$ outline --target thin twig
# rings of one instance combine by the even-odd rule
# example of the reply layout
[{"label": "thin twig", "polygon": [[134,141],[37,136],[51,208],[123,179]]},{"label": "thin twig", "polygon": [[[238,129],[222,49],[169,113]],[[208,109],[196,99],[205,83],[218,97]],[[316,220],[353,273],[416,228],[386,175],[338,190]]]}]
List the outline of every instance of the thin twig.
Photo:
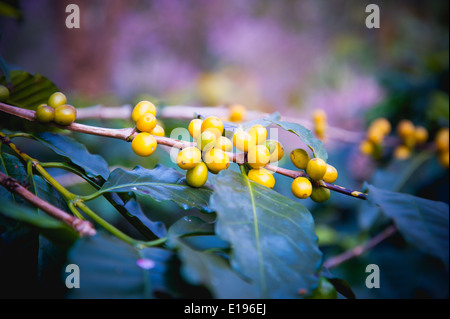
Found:
[{"label": "thin twig", "polygon": [[397,232],[397,227],[394,225],[390,225],[384,230],[372,238],[367,242],[363,244],[359,245],[355,247],[350,250],[336,256],[332,257],[325,261],[323,265],[328,269],[335,268],[341,264],[349,260],[360,256],[369,250],[370,250]]},{"label": "thin twig", "polygon": [[27,201],[43,211],[49,215],[63,222],[71,227],[81,235],[79,236],[92,236],[96,234],[96,231],[93,226],[89,221],[85,221],[77,218],[71,215],[36,196],[23,186],[16,180],[12,178],[1,172],[0,173],[0,184],[9,191],[21,197]]}]

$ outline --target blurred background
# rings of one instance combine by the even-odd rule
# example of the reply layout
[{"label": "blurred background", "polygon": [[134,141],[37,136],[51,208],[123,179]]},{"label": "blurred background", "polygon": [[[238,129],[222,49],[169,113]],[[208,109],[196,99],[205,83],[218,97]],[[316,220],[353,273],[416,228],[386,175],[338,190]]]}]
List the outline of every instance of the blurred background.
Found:
[{"label": "blurred background", "polygon": [[[280,0],[276,1],[262,0],[156,0],[150,1],[128,0],[1,0],[0,5],[0,53],[10,69],[21,69],[47,76],[78,107],[100,104],[111,105],[133,104],[144,98],[166,105],[213,106],[240,103],[248,109],[269,113],[278,112],[284,116],[309,120],[316,109],[327,112],[328,125],[351,132],[364,132],[371,121],[378,117],[386,117],[394,127],[404,118],[427,128],[431,140],[438,130],[448,125],[448,70],[449,58],[448,1],[428,1]],[[356,261],[352,261],[336,269],[336,274],[348,279],[360,298],[448,297],[448,274],[436,260],[407,246],[401,239],[396,237]],[[391,190],[393,179],[405,179],[397,190],[448,203],[448,170],[433,156],[423,157],[419,151],[403,162],[389,156],[377,161],[360,154],[358,143],[331,138],[324,140],[332,164],[338,168],[340,185],[361,190],[364,180]],[[380,230],[379,214],[358,201],[339,194],[333,194],[331,201],[319,207],[310,201],[301,201],[314,213],[325,256],[332,256],[351,247]],[[149,160],[136,157],[121,141],[100,141],[98,137],[74,135],[92,150],[104,156],[110,165],[132,168],[137,164],[150,168],[158,162],[176,168],[162,149]],[[361,268],[369,263],[378,263],[385,272],[386,289],[367,290],[361,280]],[[143,207],[168,226],[183,213],[173,206],[144,200]],[[380,29],[367,29],[365,6],[374,2],[380,6]],[[72,3],[79,5],[81,21],[80,29],[66,29],[66,6]],[[276,190],[295,200],[290,191],[289,179],[277,175]],[[288,152],[300,146],[297,138],[289,134],[280,137]],[[130,126],[129,118],[108,123],[92,121],[103,126]],[[164,125],[168,136],[172,127],[187,126],[188,122],[166,121]],[[106,215],[112,220],[115,213],[98,203]],[[281,166],[293,168],[287,155]]]}]

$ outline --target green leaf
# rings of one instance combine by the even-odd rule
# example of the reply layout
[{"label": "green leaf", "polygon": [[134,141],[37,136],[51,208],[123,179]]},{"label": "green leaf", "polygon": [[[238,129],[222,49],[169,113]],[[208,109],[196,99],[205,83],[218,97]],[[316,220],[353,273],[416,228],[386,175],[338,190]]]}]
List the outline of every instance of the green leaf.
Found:
[{"label": "green leaf", "polygon": [[221,238],[231,244],[233,250],[231,258],[231,264],[234,270],[241,274],[259,288],[259,298],[294,298],[299,297],[298,293],[299,289],[305,289],[309,292],[318,282],[317,274],[322,255],[318,247],[318,241],[314,229],[314,222],[308,210],[302,205],[281,195],[274,191],[251,181],[235,172],[229,171],[221,171],[214,180],[214,193],[211,198],[210,205],[217,212],[216,234]]},{"label": "green leaf", "polygon": [[4,2],[0,2],[0,16],[2,16],[10,18],[18,19],[22,17],[22,14],[20,10],[12,5],[9,4]]},{"label": "green leaf", "polygon": [[186,216],[171,225],[167,233],[168,241],[168,245],[174,247],[176,246],[179,238],[186,236],[199,235],[197,234],[209,235],[214,233],[214,224],[210,222],[206,222],[195,216]]},{"label": "green leaf", "polygon": [[38,215],[34,209],[21,205],[15,204],[11,202],[3,202],[0,206],[0,212],[6,216],[24,223],[31,227],[36,229],[46,237],[56,244],[65,248],[69,247],[78,239],[78,235],[74,229],[64,223],[46,215]]},{"label": "green leaf", "polygon": [[328,158],[328,155],[321,141],[314,136],[312,132],[300,124],[283,121],[278,121],[270,120],[271,123],[277,125],[283,129],[292,133],[298,136],[302,141],[304,143],[310,148],[313,153],[315,157],[320,158],[327,162]]},{"label": "green leaf", "polygon": [[100,233],[93,237],[80,239],[69,252],[68,262],[78,265],[80,269],[80,288],[72,289],[69,294],[70,298],[88,299],[92,298],[119,299],[154,298],[156,290],[170,293],[169,282],[171,275],[168,269],[173,253],[165,249],[152,247],[138,250],[113,237]]},{"label": "green leaf", "polygon": [[369,192],[369,201],[373,204],[378,206],[386,216],[393,220],[399,230],[406,240],[423,251],[441,259],[448,269],[449,259],[449,207],[447,203],[434,201],[410,195],[382,190],[366,183],[365,187]]},{"label": "green leaf", "polygon": [[[26,169],[22,163],[19,158],[10,154],[1,152],[0,155],[0,171],[13,178],[17,180],[21,183],[28,181],[28,176],[26,172]],[[10,201],[14,201],[19,203],[23,203],[23,199],[18,196],[11,193],[4,188],[0,186],[0,198],[2,202],[6,200]]]},{"label": "green leaf", "polygon": [[193,188],[186,184],[185,179],[185,175],[174,169],[158,164],[154,169],[150,170],[139,166],[135,167],[131,172],[120,168],[114,170],[99,191],[99,193],[114,192],[132,192],[143,195],[149,196],[158,201],[173,201],[184,209],[196,208],[207,212],[211,211],[208,206],[209,198],[212,192],[210,188],[205,187],[197,188]]},{"label": "green leaf", "polygon": [[74,139],[70,137],[48,132],[35,134],[34,138],[38,141],[66,159],[68,161],[80,167],[86,172],[88,176],[94,177],[101,176],[106,180],[110,174],[107,162],[99,155],[93,154],[90,153],[85,146]]},{"label": "green leaf", "polygon": [[[10,74],[12,84],[12,88],[10,88],[10,96],[5,102],[5,103],[28,109],[33,109],[40,104],[47,103],[49,96],[58,90],[55,84],[45,77],[39,74],[34,75],[24,71],[18,70],[12,70]],[[8,87],[6,79],[3,75],[0,79],[0,83]]]}]

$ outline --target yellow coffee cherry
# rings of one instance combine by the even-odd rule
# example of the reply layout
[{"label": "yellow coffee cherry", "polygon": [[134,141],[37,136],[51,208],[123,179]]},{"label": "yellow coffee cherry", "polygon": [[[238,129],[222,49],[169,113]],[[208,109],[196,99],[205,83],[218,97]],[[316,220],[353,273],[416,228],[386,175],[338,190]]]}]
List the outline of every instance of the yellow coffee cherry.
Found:
[{"label": "yellow coffee cherry", "polygon": [[312,158],[308,163],[306,168],[306,172],[309,176],[312,179],[316,181],[322,180],[327,170],[327,163],[323,160],[319,158]]},{"label": "yellow coffee cherry", "polygon": [[156,117],[157,110],[154,104],[148,101],[142,101],[138,103],[137,103],[132,112],[132,121],[137,122],[140,117],[146,113],[150,113],[154,116]]},{"label": "yellow coffee cherry", "polygon": [[150,156],[155,151],[157,147],[157,143],[153,136],[149,133],[145,132],[143,132],[138,134],[133,139],[131,143],[131,147],[135,154],[136,154],[143,157]]},{"label": "yellow coffee cherry", "polygon": [[54,108],[45,104],[42,104],[38,106],[36,110],[36,117],[37,121],[42,123],[46,123],[50,122],[54,120],[55,110]]},{"label": "yellow coffee cherry", "polygon": [[327,132],[328,126],[326,122],[319,122],[315,124],[314,131],[318,139],[322,140],[326,138],[326,134]]},{"label": "yellow coffee cherry", "polygon": [[215,174],[219,173],[222,170],[228,169],[228,168],[230,164],[229,156],[223,151],[219,149],[213,148],[205,153],[204,154],[204,161],[206,164],[209,170],[210,171]]},{"label": "yellow coffee cherry", "polygon": [[64,104],[65,105],[60,105],[55,108],[54,118],[54,122],[60,125],[64,125],[64,126],[72,124],[76,119],[77,113],[76,109],[72,105]]},{"label": "yellow coffee cherry", "polygon": [[254,139],[256,144],[258,145],[262,144],[266,141],[267,135],[267,130],[264,126],[257,124],[259,125],[254,125],[251,129],[250,127],[249,133],[253,138]]},{"label": "yellow coffee cherry", "polygon": [[194,139],[196,141],[201,133],[201,128],[203,121],[204,120],[198,119],[194,119],[189,123],[188,130],[190,134]]},{"label": "yellow coffee cherry", "polygon": [[326,188],[322,187],[313,187],[312,190],[310,198],[315,202],[318,203],[322,203],[326,201],[330,198],[331,194],[330,190]]},{"label": "yellow coffee cherry", "polygon": [[266,146],[264,145],[257,145],[251,148],[250,148],[247,154],[247,160],[249,165],[253,168],[258,168],[263,167],[269,163],[270,157],[270,153]]},{"label": "yellow coffee cherry", "polygon": [[404,119],[400,121],[397,126],[397,133],[400,138],[404,140],[408,138],[409,137],[414,136],[415,131],[415,127],[413,123],[410,120]]},{"label": "yellow coffee cherry", "polygon": [[294,195],[299,198],[304,199],[305,199],[311,196],[312,190],[312,185],[309,179],[304,177],[298,177],[296,178],[295,178],[291,185],[291,190]]},{"label": "yellow coffee cherry", "polygon": [[372,155],[374,152],[374,146],[371,141],[365,140],[359,144],[359,149],[362,154],[367,155]]},{"label": "yellow coffee cherry", "polygon": [[449,152],[448,150],[445,152],[440,152],[438,155],[438,160],[441,165],[445,168],[448,169],[449,167]]},{"label": "yellow coffee cherry", "polygon": [[164,128],[160,125],[157,124],[150,132],[150,134],[155,135],[153,136],[157,136],[164,137],[165,136],[165,132]]},{"label": "yellow coffee cherry", "polygon": [[314,124],[322,123],[326,123],[327,121],[327,115],[325,111],[321,109],[318,109],[313,112],[312,117]]},{"label": "yellow coffee cherry", "polygon": [[204,162],[200,162],[193,168],[188,170],[186,174],[186,181],[188,185],[198,188],[202,186],[206,183],[208,175],[208,169],[205,163]]},{"label": "yellow coffee cherry", "polygon": [[375,127],[376,128],[384,135],[388,135],[391,133],[392,127],[389,121],[385,118],[378,118],[372,122],[371,127]]},{"label": "yellow coffee cherry", "polygon": [[367,140],[371,142],[376,145],[380,145],[383,141],[385,136],[384,131],[378,127],[374,126],[370,126],[367,132]]},{"label": "yellow coffee cherry", "polygon": [[282,158],[284,155],[284,147],[278,141],[272,140],[266,140],[265,144],[268,149],[270,153],[270,158],[269,162],[272,163],[277,162],[282,159]]},{"label": "yellow coffee cherry", "polygon": [[428,131],[425,127],[421,126],[416,126],[415,129],[414,137],[416,142],[416,144],[421,145],[427,142],[428,138]]},{"label": "yellow coffee cherry", "polygon": [[213,132],[209,131],[204,131],[206,132],[201,133],[196,142],[198,148],[203,151],[208,151],[214,147],[216,143],[216,136]]},{"label": "yellow coffee cherry", "polygon": [[157,124],[157,120],[155,116],[151,113],[145,113],[137,120],[136,125],[137,129],[142,132],[146,132],[150,133],[156,126]]},{"label": "yellow coffee cherry", "polygon": [[253,181],[257,183],[272,189],[274,187],[275,183],[275,179],[272,173],[266,169],[264,168],[258,168],[256,169],[251,169],[248,173],[248,178]]},{"label": "yellow coffee cherry", "polygon": [[323,177],[323,181],[327,182],[328,183],[333,183],[337,180],[338,174],[337,169],[333,166],[329,164],[327,164],[327,167],[325,175]]},{"label": "yellow coffee cherry", "polygon": [[59,106],[64,105],[67,103],[67,99],[65,95],[61,92],[55,92],[49,97],[48,102],[47,104],[52,107],[55,108]]},{"label": "yellow coffee cherry", "polygon": [[435,142],[437,150],[440,152],[448,151],[449,149],[449,129],[447,128],[441,128],[437,133],[435,137]]},{"label": "yellow coffee cherry", "polygon": [[398,145],[394,150],[394,157],[399,160],[404,160],[408,159],[411,155],[411,149],[408,147],[404,145]]},{"label": "yellow coffee cherry", "polygon": [[307,166],[310,160],[310,156],[307,152],[306,150],[300,148],[294,150],[290,153],[290,157],[292,162],[297,168],[302,169],[306,169]]},{"label": "yellow coffee cherry", "polygon": [[233,148],[233,144],[232,144],[231,140],[224,136],[220,136],[218,140],[216,141],[215,148],[220,149],[225,152],[231,152]]},{"label": "yellow coffee cherry", "polygon": [[235,122],[238,123],[243,121],[245,117],[246,109],[243,105],[238,104],[234,104],[229,107],[229,119],[231,122]]},{"label": "yellow coffee cherry", "polygon": [[201,153],[199,149],[195,147],[187,147],[180,151],[177,156],[176,161],[177,165],[182,169],[187,170],[194,168],[195,166],[201,162]]},{"label": "yellow coffee cherry", "polygon": [[248,150],[252,147],[256,145],[254,138],[247,132],[245,131],[240,130],[240,131],[235,132],[233,136],[233,145],[239,150],[244,152],[248,152]]},{"label": "yellow coffee cherry", "polygon": [[208,130],[212,131],[216,136],[216,138],[217,138],[222,135],[224,128],[224,126],[222,120],[215,116],[208,116],[202,123],[201,128],[201,132]]}]

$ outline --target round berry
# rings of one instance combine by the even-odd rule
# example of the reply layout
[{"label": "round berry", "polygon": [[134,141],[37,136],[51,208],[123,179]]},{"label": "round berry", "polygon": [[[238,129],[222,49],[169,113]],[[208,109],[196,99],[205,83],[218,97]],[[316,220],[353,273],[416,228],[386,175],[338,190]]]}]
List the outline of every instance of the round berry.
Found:
[{"label": "round berry", "polygon": [[308,163],[306,168],[306,172],[309,176],[311,178],[316,181],[321,180],[322,180],[326,172],[327,168],[327,163],[323,160],[319,158],[312,158]]},{"label": "round berry", "polygon": [[267,187],[272,189],[274,187],[275,183],[275,179],[272,173],[266,169],[264,168],[259,168],[255,169],[251,169],[248,173],[248,178],[253,181],[259,184]]},{"label": "round berry", "polygon": [[298,177],[296,178],[295,178],[291,185],[291,190],[294,195],[299,198],[304,199],[305,199],[311,196],[312,190],[312,185],[309,179],[304,177]]},{"label": "round berry", "polygon": [[201,133],[201,128],[203,121],[200,119],[194,119],[189,123],[188,130],[190,134],[194,139],[196,141]]},{"label": "round berry", "polygon": [[157,114],[156,108],[154,104],[148,101],[142,101],[138,103],[137,103],[132,112],[132,119],[135,123],[136,122],[138,121],[140,117],[146,113],[150,113],[154,116],[156,117],[156,112]]},{"label": "round berry", "polygon": [[327,164],[326,172],[324,176],[323,175],[323,180],[328,183],[333,183],[337,180],[338,174],[337,169],[333,166],[329,164]]},{"label": "round berry", "polygon": [[4,101],[8,99],[10,95],[9,89],[5,86],[4,85],[0,85],[0,101]]},{"label": "round berry", "polygon": [[295,166],[300,169],[306,169],[307,165],[310,160],[310,155],[308,154],[306,150],[300,148],[292,151],[290,155],[291,160],[294,165]]},{"label": "round berry", "polygon": [[312,117],[314,124],[323,123],[325,123],[327,120],[327,115],[325,111],[321,109],[318,109],[313,112]]},{"label": "round berry", "polygon": [[142,132],[146,132],[150,133],[156,126],[157,124],[157,120],[155,116],[151,113],[145,113],[137,120],[136,125],[137,129]]},{"label": "round berry", "polygon": [[186,181],[188,185],[198,188],[202,186],[206,183],[208,175],[208,169],[205,163],[204,162],[200,162],[193,168],[188,170],[186,174]]},{"label": "round berry", "polygon": [[182,169],[187,170],[194,168],[195,166],[201,162],[201,153],[199,149],[195,147],[187,147],[180,151],[177,156],[176,161],[177,165]]},{"label": "round berry", "polygon": [[66,105],[61,105],[56,107],[55,109],[54,122],[60,125],[69,125],[75,121],[77,113],[75,108],[73,106],[65,104]]},{"label": "round berry", "polygon": [[210,171],[215,174],[219,173],[222,170],[228,169],[228,168],[230,164],[229,156],[223,151],[219,149],[213,148],[205,153],[204,154],[204,161],[206,164],[209,170]]},{"label": "round berry", "polygon": [[235,122],[238,123],[243,121],[245,117],[246,109],[243,105],[238,104],[234,104],[229,107],[229,119],[231,122]]},{"label": "round berry", "polygon": [[428,131],[425,127],[421,126],[417,126],[415,129],[414,136],[416,143],[419,145],[426,143],[428,139],[429,133],[428,135]]},{"label": "round berry", "polygon": [[449,152],[448,150],[444,152],[440,152],[438,155],[438,160],[441,165],[445,168],[448,169],[449,167]]},{"label": "round berry", "polygon": [[257,124],[259,125],[254,125],[251,129],[250,127],[249,133],[253,138],[254,139],[256,144],[258,145],[262,144],[266,141],[267,135],[267,130],[264,126]]},{"label": "round berry", "polygon": [[359,144],[359,149],[362,154],[367,155],[372,155],[374,152],[374,146],[371,141],[365,140]]},{"label": "round berry", "polygon": [[201,133],[196,142],[197,146],[200,150],[205,152],[208,151],[214,147],[216,143],[216,136],[213,132],[209,131],[206,131]]},{"label": "round berry", "polygon": [[157,143],[153,136],[149,133],[145,132],[141,132],[134,137],[131,143],[131,147],[134,153],[140,156],[145,157],[149,156],[154,153],[157,147]]},{"label": "round berry", "polygon": [[265,144],[268,149],[270,153],[270,158],[269,162],[272,163],[277,162],[282,159],[282,158],[284,155],[284,147],[278,141],[272,140],[266,140]]},{"label": "round berry", "polygon": [[240,130],[242,131],[237,131],[233,136],[233,145],[239,150],[244,152],[248,152],[248,150],[252,147],[256,145],[254,138],[253,138],[248,132]]},{"label": "round berry", "polygon": [[415,131],[415,127],[413,123],[409,120],[405,119],[399,122],[397,126],[397,133],[401,139],[405,140],[405,139],[409,137],[414,136]]},{"label": "round berry", "polygon": [[257,145],[251,148],[250,148],[247,154],[247,160],[249,165],[253,168],[258,168],[263,167],[269,163],[270,157],[270,153],[268,149],[265,145]]},{"label": "round berry", "polygon": [[162,126],[157,124],[150,132],[150,134],[154,135],[155,136],[163,137],[165,136],[165,132],[163,127]]},{"label": "round berry", "polygon": [[441,128],[437,133],[435,137],[435,141],[436,147],[439,152],[443,152],[448,150],[449,148],[449,129],[447,128]]},{"label": "round berry", "polygon": [[42,104],[38,106],[36,110],[36,117],[37,121],[44,123],[47,123],[53,121],[55,116],[55,110],[53,107],[43,104]]},{"label": "round berry", "polygon": [[383,131],[379,128],[375,126],[370,126],[367,132],[367,137],[368,141],[369,141],[376,145],[380,145],[383,141],[385,137],[385,135]]},{"label": "round berry", "polygon": [[201,128],[201,132],[208,130],[212,131],[216,136],[217,139],[218,137],[222,135],[224,128],[223,122],[218,117],[214,116],[208,116],[202,123]]},{"label": "round berry", "polygon": [[378,118],[372,122],[371,127],[374,127],[378,129],[383,135],[387,135],[390,134],[392,127],[389,121],[385,118]]},{"label": "round berry", "polygon": [[64,105],[67,103],[67,99],[65,95],[63,93],[59,92],[55,92],[49,97],[48,102],[47,104],[52,107],[55,108],[59,106]]},{"label": "round berry", "polygon": [[398,145],[394,150],[394,157],[399,160],[404,160],[408,159],[411,155],[411,151],[410,148],[404,145]]},{"label": "round berry", "polygon": [[216,142],[215,148],[220,149],[225,152],[231,152],[233,148],[233,144],[232,144],[231,140],[224,136],[220,136],[218,140]]},{"label": "round berry", "polygon": [[330,190],[326,188],[322,187],[313,187],[312,190],[310,198],[315,202],[318,203],[322,203],[326,201],[330,198],[331,194]]}]

